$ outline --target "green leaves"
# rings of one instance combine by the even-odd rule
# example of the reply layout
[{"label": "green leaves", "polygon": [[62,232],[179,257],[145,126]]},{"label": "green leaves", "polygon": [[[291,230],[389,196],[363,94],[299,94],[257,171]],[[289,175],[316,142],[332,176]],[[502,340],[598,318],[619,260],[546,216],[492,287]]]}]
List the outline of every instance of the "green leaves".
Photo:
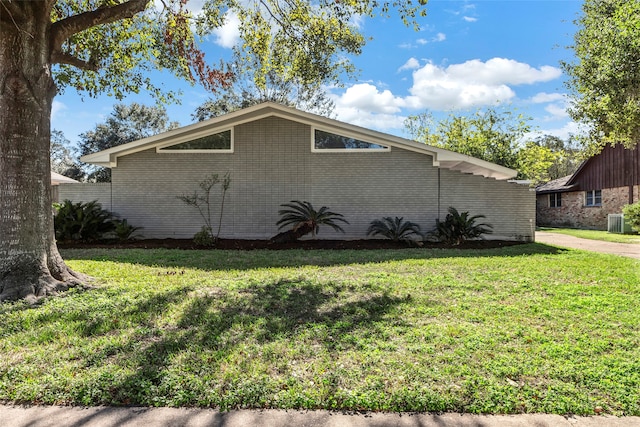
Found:
[{"label": "green leaves", "polygon": [[526,177],[535,184],[546,182],[552,179],[549,173],[554,165],[561,157],[561,153],[557,151],[553,151],[548,147],[539,145],[535,142],[531,141],[526,143],[525,147],[518,152],[518,169],[521,175]]},{"label": "green leaves", "polygon": [[632,227],[635,231],[640,232],[640,202],[635,202],[637,203],[627,205],[623,207],[623,211],[625,218],[630,223]]},{"label": "green leaves", "polygon": [[583,14],[576,22],[579,28],[575,35],[573,48],[576,58],[575,62],[566,62],[561,65],[570,78],[566,86],[572,91],[573,103],[570,114],[573,119],[585,123],[590,129],[590,142],[595,145],[603,145],[607,143],[622,143],[629,148],[634,147],[640,139],[640,70],[637,65],[640,61],[640,5],[637,1],[615,0],[586,0],[583,7]]},{"label": "green leaves", "polygon": [[293,200],[289,203],[281,204],[285,209],[279,210],[280,219],[276,224],[281,229],[292,224],[294,230],[304,227],[308,228],[314,238],[318,231],[320,225],[326,225],[337,231],[344,232],[341,226],[336,222],[349,223],[344,219],[342,214],[330,211],[328,207],[323,206],[317,211],[313,208],[312,204],[306,201],[302,202]]},{"label": "green leaves", "polygon": [[389,217],[383,217],[381,220],[377,219],[372,221],[367,231],[367,236],[374,236],[381,235],[394,241],[410,241],[413,235],[421,235],[420,230],[420,226],[416,223],[409,221],[404,221],[403,217],[397,217],[393,218]]},{"label": "green leaves", "polygon": [[416,139],[425,143],[498,164],[513,169],[517,168],[517,154],[520,139],[530,130],[529,124],[530,118],[509,110],[502,111],[492,108],[480,109],[466,115],[457,115],[453,114],[434,125],[432,118],[428,113],[410,117],[405,123],[408,132]]},{"label": "green leaves", "polygon": [[94,241],[103,238],[105,234],[114,231],[116,227],[112,214],[108,211],[103,209],[97,201],[93,201],[85,203],[80,202],[74,203],[69,200],[64,200],[54,218],[56,239],[64,241],[69,240]]},{"label": "green leaves", "polygon": [[470,239],[475,239],[480,237],[484,234],[491,234],[493,228],[490,224],[482,223],[476,223],[477,220],[486,217],[483,215],[470,216],[468,212],[459,213],[455,207],[449,207],[447,216],[443,222],[437,220],[434,234],[442,241],[448,244],[454,245],[458,245],[464,241]]},{"label": "green leaves", "polygon": [[[199,81],[210,92],[225,87],[233,77],[224,64],[218,68],[211,67],[200,48],[199,37],[206,37],[232,17],[240,21],[238,28],[242,44],[235,48],[236,53],[249,64],[257,65],[254,76],[257,87],[264,87],[266,76],[273,72],[287,80],[294,79],[302,85],[316,85],[322,83],[340,83],[341,77],[354,75],[355,69],[346,56],[359,54],[365,43],[365,38],[353,20],[354,16],[373,17],[377,12],[386,15],[393,7],[407,25],[418,26],[414,18],[419,14],[424,16],[424,0],[415,3],[410,1],[380,2],[371,0],[325,1],[314,3],[304,0],[269,0],[250,2],[237,2],[233,0],[207,0],[198,13],[190,13],[188,2],[180,0],[165,0],[161,6],[150,1],[145,10],[129,19],[123,19],[103,25],[97,20],[93,26],[66,39],[62,50],[65,55],[87,63],[98,65],[98,71],[76,68],[79,63],[58,65],[54,68],[58,88],[72,87],[93,97],[104,92],[121,100],[126,94],[146,90],[162,101],[172,101],[177,94],[166,91],[149,77],[151,70],[165,69],[177,76],[192,82]],[[59,0],[53,9],[51,17],[54,23],[84,13],[115,6],[115,2],[87,0]]]}]

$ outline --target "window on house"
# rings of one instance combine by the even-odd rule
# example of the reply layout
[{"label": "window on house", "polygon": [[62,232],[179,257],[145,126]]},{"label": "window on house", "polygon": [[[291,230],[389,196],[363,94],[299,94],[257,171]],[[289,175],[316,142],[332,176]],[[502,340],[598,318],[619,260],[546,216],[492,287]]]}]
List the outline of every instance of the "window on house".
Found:
[{"label": "window on house", "polygon": [[316,150],[353,150],[364,151],[368,150],[377,151],[388,151],[389,147],[352,138],[316,129],[314,132],[314,137],[313,148]]},{"label": "window on house", "polygon": [[585,191],[585,206],[601,206],[602,202],[601,194],[601,190],[593,190],[589,191]]},{"label": "window on house", "polygon": [[230,129],[225,131],[216,133],[192,140],[172,145],[165,146],[158,149],[159,152],[200,152],[205,151],[228,152],[232,152],[232,132]]},{"label": "window on house", "polygon": [[552,193],[550,194],[549,195],[549,206],[552,207],[561,207],[562,205],[562,201],[561,199],[562,193]]}]

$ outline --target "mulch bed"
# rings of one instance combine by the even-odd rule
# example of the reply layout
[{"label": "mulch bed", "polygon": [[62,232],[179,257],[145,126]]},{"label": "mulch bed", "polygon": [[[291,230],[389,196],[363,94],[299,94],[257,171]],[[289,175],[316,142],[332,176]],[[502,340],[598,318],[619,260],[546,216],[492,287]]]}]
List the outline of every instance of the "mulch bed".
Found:
[{"label": "mulch bed", "polygon": [[[247,240],[219,239],[215,245],[211,247],[198,246],[189,239],[142,239],[123,242],[58,242],[58,247],[62,249],[79,248],[108,248],[121,249],[134,248],[151,249],[158,248],[191,250],[198,249],[246,250],[267,249],[271,250],[304,249],[312,250],[316,249],[333,250],[358,249],[362,250],[383,249],[404,249],[417,246],[404,243],[378,239],[354,240],[301,240],[289,242],[273,242],[266,240]],[[493,240],[475,240],[465,242],[457,246],[452,246],[439,243],[426,243],[420,247],[427,248],[485,249],[518,245],[524,242]]]}]

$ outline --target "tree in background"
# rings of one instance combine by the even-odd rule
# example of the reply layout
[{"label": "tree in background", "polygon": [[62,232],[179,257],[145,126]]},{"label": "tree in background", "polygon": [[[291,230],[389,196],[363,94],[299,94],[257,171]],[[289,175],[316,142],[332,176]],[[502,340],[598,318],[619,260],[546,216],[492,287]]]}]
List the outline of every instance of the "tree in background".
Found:
[{"label": "tree in background", "polygon": [[556,136],[550,135],[542,135],[533,140],[533,144],[545,149],[553,153],[554,160],[547,170],[546,173],[548,177],[547,181],[561,178],[573,174],[587,157],[587,153],[583,148],[580,143],[570,136],[566,141]]},{"label": "tree in background", "polygon": [[[178,122],[170,122],[165,108],[161,106],[147,106],[135,103],[129,105],[115,104],[114,110],[104,123],[99,124],[91,131],[86,132],[80,135],[81,140],[79,145],[81,155],[86,155],[100,151],[140,139],[152,136],[179,127]],[[94,182],[111,182],[111,170],[107,168],[88,166],[88,180]]]},{"label": "tree in background", "polygon": [[76,180],[81,181],[85,179],[85,173],[82,167],[78,161],[71,143],[64,135],[63,131],[53,130],[51,133],[51,153],[50,157],[51,171],[52,171]]},{"label": "tree in background", "polygon": [[549,148],[538,144],[534,141],[528,141],[517,152],[518,163],[517,168],[519,178],[529,180],[534,185],[550,181],[552,179],[549,172],[555,163],[559,158],[560,154],[553,151]]},{"label": "tree in background", "polygon": [[572,118],[587,125],[590,133],[589,144],[597,151],[607,143],[622,143],[628,148],[634,148],[640,140],[640,2],[625,0],[585,0],[582,9],[582,14],[576,23],[579,28],[574,37],[573,49],[576,57],[575,62],[562,62],[562,66],[568,77],[567,86],[572,93],[573,103],[569,111]]},{"label": "tree in background", "polygon": [[231,75],[228,69],[209,67],[197,41],[222,25],[229,16],[237,17],[243,52],[260,59],[261,67],[256,74],[257,85],[263,86],[264,76],[272,71],[289,78],[295,76],[303,84],[337,80],[354,72],[347,55],[360,53],[366,39],[351,21],[354,16],[373,16],[395,7],[402,20],[417,27],[413,17],[427,13],[422,6],[427,2],[365,0],[341,2],[312,2],[300,0],[266,0],[243,2],[228,0],[208,0],[203,3],[201,13],[193,14],[186,9],[187,0],[51,0],[29,1],[0,0],[0,300],[25,298],[32,300],[84,282],[87,278],[69,269],[60,255],[55,242],[51,212],[50,175],[50,124],[53,98],[68,87],[95,96],[104,93],[121,100],[126,94],[146,90],[161,101],[174,99],[174,94],[165,91],[151,79],[151,70],[165,69],[180,78],[200,83],[209,91],[228,85]]},{"label": "tree in background", "polygon": [[559,178],[571,174],[576,170],[583,158],[583,152],[574,146],[572,139],[566,142],[559,138],[549,135],[540,136],[532,140],[526,140],[531,129],[528,124],[529,118],[507,110],[501,112],[492,108],[484,110],[479,109],[470,114],[464,115],[451,114],[437,123],[429,112],[409,117],[405,122],[406,131],[414,140],[484,160],[518,170],[518,178],[530,180],[533,185]]},{"label": "tree in background", "polygon": [[232,69],[236,70],[231,84],[217,93],[214,98],[210,98],[197,108],[192,116],[194,120],[201,121],[216,117],[254,105],[269,101],[297,108],[304,111],[311,112],[327,117],[331,116],[335,105],[323,88],[321,82],[314,82],[305,84],[295,77],[285,77],[271,70],[265,75],[262,83],[256,83],[255,70],[261,69],[255,60],[248,66],[242,64],[246,63],[238,58]]},{"label": "tree in background", "polygon": [[432,116],[428,113],[409,117],[405,123],[405,127],[413,139],[424,143],[481,159],[507,167],[516,169],[518,161],[517,153],[520,140],[530,131],[529,118],[522,115],[517,115],[509,110],[499,111],[493,107],[486,109],[479,109],[469,114],[459,115],[452,113],[446,118],[434,124]]}]

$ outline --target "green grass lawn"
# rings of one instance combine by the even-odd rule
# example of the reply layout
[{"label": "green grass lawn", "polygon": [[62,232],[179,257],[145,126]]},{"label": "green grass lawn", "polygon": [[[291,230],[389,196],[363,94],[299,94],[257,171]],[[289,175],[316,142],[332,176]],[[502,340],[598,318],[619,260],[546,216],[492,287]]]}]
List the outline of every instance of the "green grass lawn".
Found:
[{"label": "green grass lawn", "polygon": [[22,303],[0,304],[0,401],[8,403],[181,406],[232,408],[315,408],[383,411],[457,411],[477,413],[539,412],[565,414],[593,414],[596,407],[615,415],[640,415],[640,261],[627,258],[561,249],[537,243],[482,251],[412,249],[380,251],[290,251],[66,250],[63,254],[73,268],[97,277],[95,290],[73,291],[32,308]]},{"label": "green grass lawn", "polygon": [[608,233],[607,231],[574,229],[566,228],[548,228],[540,227],[540,231],[550,232],[569,235],[576,237],[617,243],[627,243],[640,244],[640,235],[636,234],[626,234]]}]

